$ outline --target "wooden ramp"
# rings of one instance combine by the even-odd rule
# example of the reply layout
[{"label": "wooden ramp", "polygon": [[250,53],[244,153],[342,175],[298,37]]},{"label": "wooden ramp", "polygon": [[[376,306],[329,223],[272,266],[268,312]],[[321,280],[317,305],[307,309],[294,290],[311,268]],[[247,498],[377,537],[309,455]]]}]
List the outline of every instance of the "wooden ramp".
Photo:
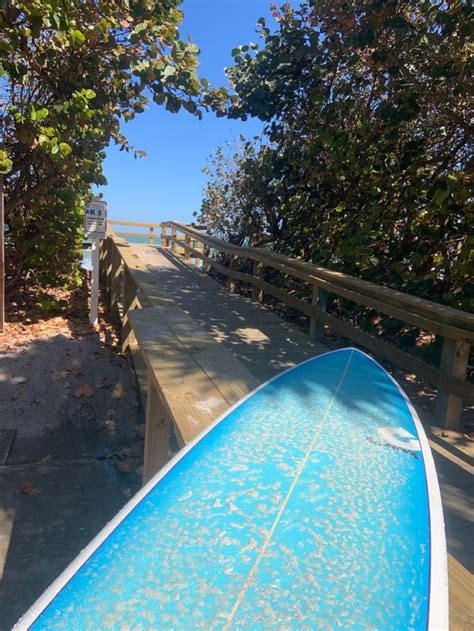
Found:
[{"label": "wooden ramp", "polygon": [[150,271],[152,277],[163,290],[171,296],[179,307],[202,329],[212,336],[234,355],[260,383],[285,369],[316,355],[329,350],[324,345],[310,342],[308,336],[288,324],[268,309],[237,294],[231,294],[221,285],[207,275],[198,272],[195,267],[167,249],[143,245],[133,245],[133,250]]},{"label": "wooden ramp", "polygon": [[[179,444],[186,444],[217,416],[258,384],[287,368],[327,350],[324,345],[312,342],[304,333],[292,327],[268,309],[239,295],[230,293],[220,284],[197,269],[193,263],[165,248],[142,245],[120,245],[116,240],[116,246],[126,266],[124,288],[124,328],[132,326],[148,370],[147,436],[148,462],[145,467],[145,478],[149,478],[167,459],[170,424],[166,419],[172,418]],[[450,602],[450,628],[458,630],[474,629],[473,571],[474,567],[473,549],[474,533],[472,497],[474,488],[472,466],[431,441],[438,472],[445,513],[449,558]],[[107,267],[112,283],[117,282],[117,260],[112,257],[112,265]],[[134,298],[127,299],[127,273],[133,278],[135,290]],[[139,311],[126,311],[137,296],[142,307]]]}]

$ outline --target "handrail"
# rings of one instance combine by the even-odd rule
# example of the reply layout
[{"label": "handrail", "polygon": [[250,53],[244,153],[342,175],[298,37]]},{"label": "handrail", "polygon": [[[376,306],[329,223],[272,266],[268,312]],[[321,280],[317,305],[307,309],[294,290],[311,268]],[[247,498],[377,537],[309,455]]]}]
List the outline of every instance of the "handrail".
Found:
[{"label": "handrail", "polygon": [[[460,339],[468,339],[474,342],[474,315],[466,313],[456,309],[407,294],[401,291],[389,288],[342,273],[317,266],[311,263],[300,261],[262,248],[248,247],[233,245],[178,222],[170,221],[162,223],[163,227],[171,227],[228,254],[234,254],[242,258],[250,258],[271,266],[270,260],[289,268],[281,271],[301,271],[304,276],[298,275],[301,279],[316,282],[325,281],[334,285],[329,289],[339,294],[340,288],[351,290],[368,297],[377,296],[378,309],[384,301],[389,308],[400,306],[407,308],[414,314],[418,313],[433,319],[431,323],[435,326],[440,322],[444,322],[453,329],[457,328]],[[400,315],[401,319],[407,321],[402,315],[410,315],[403,311]],[[371,303],[365,306],[372,307]],[[352,295],[347,297],[352,300]]]},{"label": "handrail", "polygon": [[107,221],[109,224],[125,226],[144,227],[161,227],[162,224],[149,222],[134,222],[119,220],[108,219]]},{"label": "handrail", "polygon": [[[236,291],[236,281],[252,285],[252,299],[262,301],[264,293],[270,295],[310,317],[310,336],[316,340],[322,340],[325,325],[342,336],[350,339],[432,384],[438,388],[435,412],[438,417],[444,421],[446,427],[456,427],[459,420],[463,401],[468,404],[474,404],[474,384],[467,382],[466,377],[470,348],[474,341],[474,315],[341,273],[261,248],[233,245],[195,228],[176,221],[168,221],[162,223],[162,230],[166,237],[165,245],[178,246],[185,256],[203,260],[206,269],[213,268],[228,279],[227,286],[230,291]],[[440,367],[424,361],[386,341],[326,311],[327,294],[334,294],[440,336],[444,337]],[[312,302],[297,297],[285,289],[266,281],[263,273],[266,266],[309,283],[312,288]],[[239,260],[250,260],[254,262],[253,274],[239,270]],[[226,261],[221,263],[210,256],[210,250],[216,250],[226,255]],[[193,247],[193,242],[202,244],[201,248]],[[178,237],[178,233],[185,234],[184,238]],[[167,234],[167,229],[171,229],[172,235]]]}]

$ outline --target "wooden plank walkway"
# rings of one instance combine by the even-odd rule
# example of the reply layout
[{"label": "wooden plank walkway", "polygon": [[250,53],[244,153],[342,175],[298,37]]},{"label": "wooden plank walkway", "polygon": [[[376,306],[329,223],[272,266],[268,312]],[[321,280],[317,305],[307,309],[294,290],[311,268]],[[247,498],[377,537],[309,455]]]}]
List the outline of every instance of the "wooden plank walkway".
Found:
[{"label": "wooden plank walkway", "polygon": [[249,371],[260,383],[270,378],[283,370],[309,358],[329,350],[324,345],[311,343],[306,335],[288,324],[270,310],[236,294],[231,294],[221,285],[207,275],[198,272],[195,267],[174,255],[168,250],[149,246],[133,245],[133,250],[148,267],[159,287],[167,292],[181,309],[193,319],[199,326],[227,348]]},{"label": "wooden plank walkway", "polygon": [[[211,336],[220,343],[242,363],[259,384],[281,371],[308,358],[328,350],[324,345],[311,343],[306,335],[288,324],[268,309],[239,295],[231,294],[213,279],[197,270],[191,263],[174,254],[170,250],[151,246],[131,244],[133,251],[146,266],[149,273],[148,282],[160,292],[173,298],[174,303],[188,316],[181,324],[188,327],[191,320],[196,324],[192,331],[180,330],[180,321],[173,323],[174,335],[199,337],[199,331],[203,329],[205,337]],[[474,629],[474,603],[473,584],[474,558],[473,544],[474,540],[473,467],[436,443],[431,442],[440,482],[446,522],[449,558],[451,629]]]}]

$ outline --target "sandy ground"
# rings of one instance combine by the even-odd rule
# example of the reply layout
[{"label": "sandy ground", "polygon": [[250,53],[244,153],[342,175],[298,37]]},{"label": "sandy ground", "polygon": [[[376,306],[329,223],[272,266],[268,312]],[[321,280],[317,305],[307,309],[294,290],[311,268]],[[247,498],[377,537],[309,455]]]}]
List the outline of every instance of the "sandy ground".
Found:
[{"label": "sandy ground", "polygon": [[57,322],[43,327],[36,325],[35,335],[23,334],[24,345],[18,339],[8,344],[19,332],[10,328],[10,335],[3,336],[3,352],[0,348],[0,630],[9,629],[33,602],[139,487],[143,452],[142,439],[144,417],[132,364],[103,342],[103,335],[93,332],[77,335],[66,319],[56,318]]}]

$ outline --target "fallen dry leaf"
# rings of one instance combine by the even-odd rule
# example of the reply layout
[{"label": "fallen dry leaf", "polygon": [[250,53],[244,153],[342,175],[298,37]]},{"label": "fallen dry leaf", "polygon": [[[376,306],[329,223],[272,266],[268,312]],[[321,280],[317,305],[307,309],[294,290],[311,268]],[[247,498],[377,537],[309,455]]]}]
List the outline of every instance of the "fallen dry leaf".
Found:
[{"label": "fallen dry leaf", "polygon": [[21,384],[26,382],[26,377],[22,376],[17,376],[19,377],[12,377],[11,381],[15,384]]},{"label": "fallen dry leaf", "polygon": [[20,490],[22,494],[32,495],[36,495],[40,494],[40,490],[34,487],[32,483],[29,481],[22,481],[20,486]]},{"label": "fallen dry leaf", "polygon": [[86,383],[84,383],[79,385],[79,386],[74,393],[76,398],[80,398],[82,396],[89,397],[93,396],[94,392],[94,391],[91,385]]},{"label": "fallen dry leaf", "polygon": [[71,369],[71,373],[72,371],[73,375],[77,377],[81,375],[82,373],[81,368],[76,366],[74,366]]},{"label": "fallen dry leaf", "polygon": [[62,371],[54,371],[50,373],[50,376],[53,381],[58,381],[66,377],[68,373],[67,369]]},{"label": "fallen dry leaf", "polygon": [[125,387],[122,383],[118,382],[115,386],[112,392],[112,397],[115,398],[119,398],[123,397],[126,393],[126,391]]},{"label": "fallen dry leaf", "polygon": [[38,461],[38,464],[43,465],[45,465],[51,463],[53,459],[52,456],[53,455],[48,454],[50,455],[45,456]]},{"label": "fallen dry leaf", "polygon": [[103,377],[97,377],[95,380],[95,387],[99,389],[104,387],[106,384],[106,379]]},{"label": "fallen dry leaf", "polygon": [[131,465],[127,462],[123,460],[118,460],[114,462],[116,466],[121,472],[128,473],[132,471],[132,469]]}]

